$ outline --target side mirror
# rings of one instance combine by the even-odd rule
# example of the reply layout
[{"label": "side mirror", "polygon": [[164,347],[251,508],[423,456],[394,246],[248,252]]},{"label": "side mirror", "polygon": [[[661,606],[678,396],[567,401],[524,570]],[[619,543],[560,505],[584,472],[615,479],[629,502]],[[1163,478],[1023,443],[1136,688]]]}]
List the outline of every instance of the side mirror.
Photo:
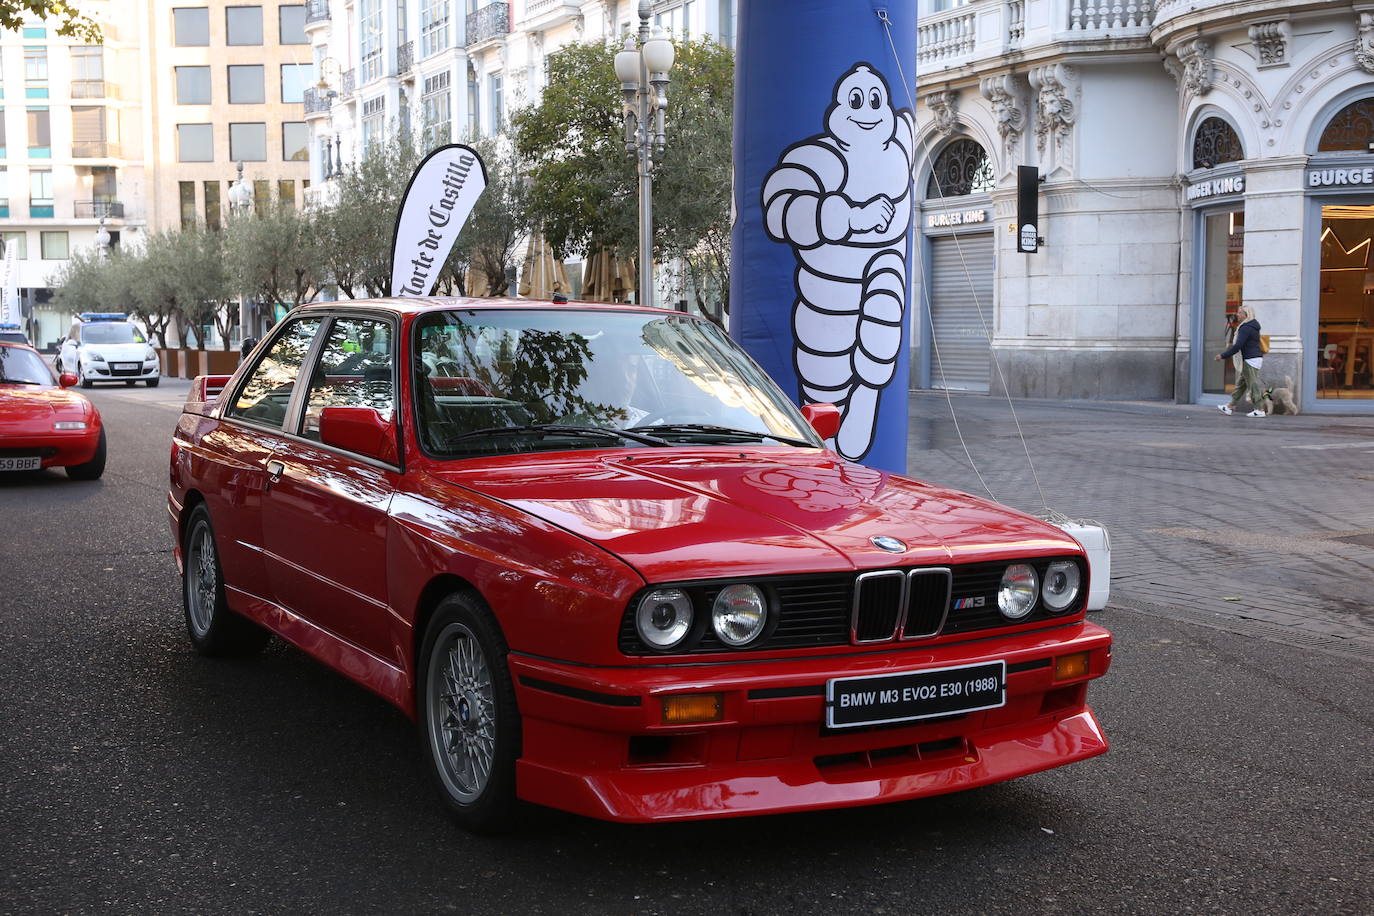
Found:
[{"label": "side mirror", "polygon": [[806,404],[801,410],[803,416],[822,439],[827,440],[833,439],[840,429],[841,415],[839,408],[830,403]]},{"label": "side mirror", "polygon": [[384,419],[376,409],[368,407],[332,406],[321,409],[319,421],[320,441],[325,444],[387,462],[393,462],[397,459],[393,423]]},{"label": "side mirror", "polygon": [[59,383],[62,388],[69,388],[75,386],[80,382],[77,374],[64,372],[59,377]]}]

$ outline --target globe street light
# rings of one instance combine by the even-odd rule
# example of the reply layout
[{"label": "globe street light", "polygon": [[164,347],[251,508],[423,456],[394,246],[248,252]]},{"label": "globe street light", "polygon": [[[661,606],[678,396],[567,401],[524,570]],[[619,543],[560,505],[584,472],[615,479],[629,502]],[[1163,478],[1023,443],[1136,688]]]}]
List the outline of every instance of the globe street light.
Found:
[{"label": "globe street light", "polygon": [[668,75],[674,60],[674,47],[658,28],[650,38],[649,20],[652,6],[649,0],[641,0],[638,11],[640,20],[637,48],[635,38],[627,35],[623,50],[615,54],[615,71],[625,97],[624,114],[626,152],[636,157],[639,180],[639,302],[652,304],[654,296],[652,261],[653,228],[652,215],[652,191],[653,153],[665,149],[666,87],[670,81]]},{"label": "globe street light", "polygon": [[[244,166],[241,160],[237,165],[237,180],[231,185],[227,196],[232,220],[246,217],[251,209],[253,202],[253,193],[244,177]],[[250,336],[255,329],[255,320],[252,306],[247,297],[241,293],[239,299],[239,323],[242,337]]]}]

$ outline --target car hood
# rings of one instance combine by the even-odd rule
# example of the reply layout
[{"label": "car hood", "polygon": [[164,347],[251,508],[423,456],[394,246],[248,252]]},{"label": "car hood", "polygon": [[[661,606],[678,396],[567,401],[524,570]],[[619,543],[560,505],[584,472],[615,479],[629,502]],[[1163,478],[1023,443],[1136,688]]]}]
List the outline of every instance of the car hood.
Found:
[{"label": "car hood", "polygon": [[54,387],[41,387],[0,383],[0,432],[31,432],[37,423],[43,431],[51,430],[50,424],[60,419],[84,419],[90,403],[79,394]]},{"label": "car hood", "polygon": [[93,343],[84,345],[81,349],[83,353],[93,352],[99,354],[108,362],[122,361],[129,362],[136,361],[142,363],[147,352],[148,344],[142,343],[98,344]]},{"label": "car hood", "polygon": [[[724,576],[831,571],[983,560],[1081,551],[1061,529],[1013,510],[960,492],[847,462],[831,452],[805,448],[633,450],[595,456],[562,453],[486,462],[470,462],[437,473],[442,479],[499,499],[601,545],[638,569],[650,582]],[[878,548],[872,538],[897,538],[907,546],[900,554]]]}]

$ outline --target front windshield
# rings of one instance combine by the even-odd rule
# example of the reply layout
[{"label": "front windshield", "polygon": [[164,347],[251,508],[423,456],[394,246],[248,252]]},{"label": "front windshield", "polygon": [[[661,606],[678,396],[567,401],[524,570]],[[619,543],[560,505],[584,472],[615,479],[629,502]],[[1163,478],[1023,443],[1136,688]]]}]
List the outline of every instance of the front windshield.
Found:
[{"label": "front windshield", "polygon": [[[770,379],[714,324],[675,313],[654,314],[563,308],[555,310],[460,310],[437,312],[417,320],[412,337],[419,438],[428,452],[443,458],[518,451],[635,445],[614,436],[585,435],[590,427],[596,430],[638,430],[663,444],[743,443],[821,445],[805,420]],[[583,438],[559,433],[564,428],[581,427]],[[508,427],[528,431],[531,435],[515,435]]]},{"label": "front windshield", "polygon": [[104,344],[145,343],[146,339],[138,328],[132,324],[118,323],[93,323],[84,325],[81,330],[82,342],[88,344]]},{"label": "front windshield", "polygon": [[0,383],[13,383],[51,386],[55,381],[47,366],[37,354],[29,349],[5,346],[0,346]]}]

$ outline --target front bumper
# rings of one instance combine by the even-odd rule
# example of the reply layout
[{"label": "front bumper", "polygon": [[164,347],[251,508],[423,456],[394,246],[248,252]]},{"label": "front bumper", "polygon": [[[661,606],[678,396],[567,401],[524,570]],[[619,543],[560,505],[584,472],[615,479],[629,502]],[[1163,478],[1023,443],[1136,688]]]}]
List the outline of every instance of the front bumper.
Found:
[{"label": "front bumper", "polygon": [[156,361],[139,363],[137,370],[115,370],[110,362],[100,363],[82,363],[82,378],[91,381],[139,381],[160,378],[160,367]]},{"label": "front bumper", "polygon": [[[1094,624],[1082,621],[1048,630],[925,648],[915,647],[855,655],[703,665],[585,668],[512,653],[510,661],[523,721],[523,755],[517,765],[517,792],[525,800],[594,817],[633,823],[819,809],[896,801],[960,790],[1014,778],[1105,753],[1109,746],[1086,702],[1087,682],[1105,673],[1110,663],[1111,634]],[[825,729],[824,688],[830,678],[935,668],[1000,659],[1007,662],[1007,701],[1003,707],[915,723],[847,730]],[[723,720],[691,726],[663,725],[661,697],[675,693],[723,693]],[[1079,677],[1055,681],[1054,657],[1087,651],[1088,671]]]},{"label": "front bumper", "polygon": [[0,432],[0,445],[6,454],[23,455],[39,455],[42,467],[61,467],[84,464],[92,460],[98,448],[101,429],[96,426],[83,430],[67,430],[36,434],[23,434]]}]

